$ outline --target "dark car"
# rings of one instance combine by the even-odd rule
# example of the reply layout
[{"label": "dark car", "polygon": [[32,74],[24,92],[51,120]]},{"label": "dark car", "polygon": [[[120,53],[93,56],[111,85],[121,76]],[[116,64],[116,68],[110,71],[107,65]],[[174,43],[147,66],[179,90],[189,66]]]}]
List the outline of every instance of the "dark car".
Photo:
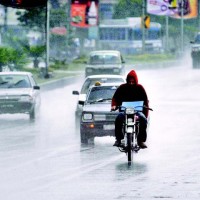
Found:
[{"label": "dark car", "polygon": [[115,50],[101,50],[97,51],[94,51],[90,52],[88,62],[87,60],[87,65],[85,69],[85,77],[92,75],[103,74],[109,74],[124,75],[125,73],[125,62],[120,52]]},{"label": "dark car", "polygon": [[194,41],[189,42],[192,44],[191,47],[191,52],[192,64],[193,68],[200,68],[200,31],[196,36],[194,40]]},{"label": "dark car", "polygon": [[1,72],[0,75],[0,114],[15,114],[19,113],[28,114],[30,118],[30,119],[34,119],[36,115],[36,111],[39,109],[41,100],[40,97],[40,88],[36,83],[34,79],[32,74],[28,72]]},{"label": "dark car", "polygon": [[106,84],[102,84],[99,86],[92,86],[88,92],[86,100],[83,107],[83,110],[80,123],[80,133],[81,143],[88,143],[89,139],[93,141],[95,137],[111,136],[115,136],[114,131],[115,127],[114,125],[115,119],[118,113],[119,112],[111,112],[111,100],[113,96],[113,95],[117,88],[121,83],[104,83]]}]

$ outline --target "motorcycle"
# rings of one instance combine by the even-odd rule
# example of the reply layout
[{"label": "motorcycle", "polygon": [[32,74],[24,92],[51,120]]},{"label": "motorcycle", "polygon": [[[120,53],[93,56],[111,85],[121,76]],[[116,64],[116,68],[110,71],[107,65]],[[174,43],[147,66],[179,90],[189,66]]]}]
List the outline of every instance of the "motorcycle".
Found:
[{"label": "motorcycle", "polygon": [[137,137],[139,133],[139,128],[140,124],[139,119],[139,112],[142,112],[143,109],[147,109],[153,111],[153,109],[145,106],[143,105],[143,101],[136,101],[132,102],[123,102],[121,106],[119,106],[119,111],[124,113],[125,117],[124,128],[123,126],[124,134],[124,138],[121,142],[121,145],[118,147],[120,151],[126,153],[128,161],[128,163],[131,163],[133,159],[133,155],[134,151],[136,154],[140,149],[140,148],[137,142]]}]

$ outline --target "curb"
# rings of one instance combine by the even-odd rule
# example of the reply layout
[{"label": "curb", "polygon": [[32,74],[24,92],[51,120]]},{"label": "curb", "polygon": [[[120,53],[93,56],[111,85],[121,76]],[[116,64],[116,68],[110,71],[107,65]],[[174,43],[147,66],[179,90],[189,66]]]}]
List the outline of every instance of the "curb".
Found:
[{"label": "curb", "polygon": [[46,91],[62,87],[66,87],[64,86],[74,83],[74,81],[80,79],[80,77],[83,75],[80,75],[76,76],[68,77],[56,80],[50,81],[45,83],[39,84],[39,85],[41,89],[41,91]]}]

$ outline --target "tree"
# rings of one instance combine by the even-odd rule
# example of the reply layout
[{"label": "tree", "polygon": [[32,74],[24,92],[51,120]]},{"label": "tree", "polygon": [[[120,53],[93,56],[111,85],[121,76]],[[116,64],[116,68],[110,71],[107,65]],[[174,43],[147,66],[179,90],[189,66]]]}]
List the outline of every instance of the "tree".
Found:
[{"label": "tree", "polygon": [[118,4],[115,5],[114,8],[113,18],[116,19],[120,19],[130,17],[135,17],[142,16],[142,0],[119,0]]},{"label": "tree", "polygon": [[28,45],[24,45],[24,50],[25,52],[28,56],[33,58],[33,64],[34,68],[38,68],[39,66],[39,58],[43,56],[45,52],[46,48],[45,45],[38,45],[32,46]]},{"label": "tree", "polygon": [[25,54],[21,51],[19,51],[11,47],[0,47],[0,71],[2,71],[2,67],[5,66],[11,67],[9,66],[14,65],[15,67],[15,68],[19,69],[24,65],[22,64],[26,63],[26,58]]},{"label": "tree", "polygon": [[[21,25],[32,30],[38,31],[39,32],[44,33],[45,29],[46,17],[46,12],[45,8],[36,8],[29,10],[25,10],[25,12],[21,11],[17,11],[18,19],[20,21],[20,25]],[[50,59],[56,59],[60,56],[55,56],[57,55],[61,55],[61,52],[62,53],[66,53],[68,49],[67,42],[67,35],[62,35],[50,34]],[[62,4],[64,5],[60,5],[60,7],[56,9],[52,8],[50,10],[50,32],[51,34],[51,29],[57,27],[63,27],[67,29],[67,21],[68,13],[66,12],[66,8],[67,4]],[[67,30],[68,38],[69,39],[68,44],[71,45],[74,36],[73,35],[73,31],[70,27],[70,30]],[[63,56],[62,55],[62,59],[67,59]]]},{"label": "tree", "polygon": [[16,12],[16,15],[19,17],[17,18],[19,21],[21,26],[23,26],[32,30],[38,31],[40,32],[44,32],[45,28],[46,20],[46,9],[44,8],[34,8],[34,9],[22,11],[20,10]]},{"label": "tree", "polygon": [[[16,12],[16,15],[19,17],[17,18],[19,21],[21,26],[23,26],[31,29],[32,30],[38,31],[40,32],[44,32],[46,23],[46,8],[34,8],[34,9],[22,11],[20,10]],[[64,26],[66,26],[67,16],[66,10],[66,6],[64,5],[58,9],[55,9],[51,8],[50,11],[50,28]]]}]

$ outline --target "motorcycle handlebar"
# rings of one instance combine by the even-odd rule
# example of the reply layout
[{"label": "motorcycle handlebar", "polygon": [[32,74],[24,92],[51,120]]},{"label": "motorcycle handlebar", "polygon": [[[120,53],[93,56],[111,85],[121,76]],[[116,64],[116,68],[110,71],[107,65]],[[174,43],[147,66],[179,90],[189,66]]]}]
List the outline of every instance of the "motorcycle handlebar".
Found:
[{"label": "motorcycle handlebar", "polygon": [[[122,108],[126,109],[128,107],[121,106],[117,106],[116,109],[111,109],[110,111],[112,112],[118,110]],[[145,106],[136,106],[138,107],[142,107],[151,111],[153,111],[153,109],[149,107]]]}]

